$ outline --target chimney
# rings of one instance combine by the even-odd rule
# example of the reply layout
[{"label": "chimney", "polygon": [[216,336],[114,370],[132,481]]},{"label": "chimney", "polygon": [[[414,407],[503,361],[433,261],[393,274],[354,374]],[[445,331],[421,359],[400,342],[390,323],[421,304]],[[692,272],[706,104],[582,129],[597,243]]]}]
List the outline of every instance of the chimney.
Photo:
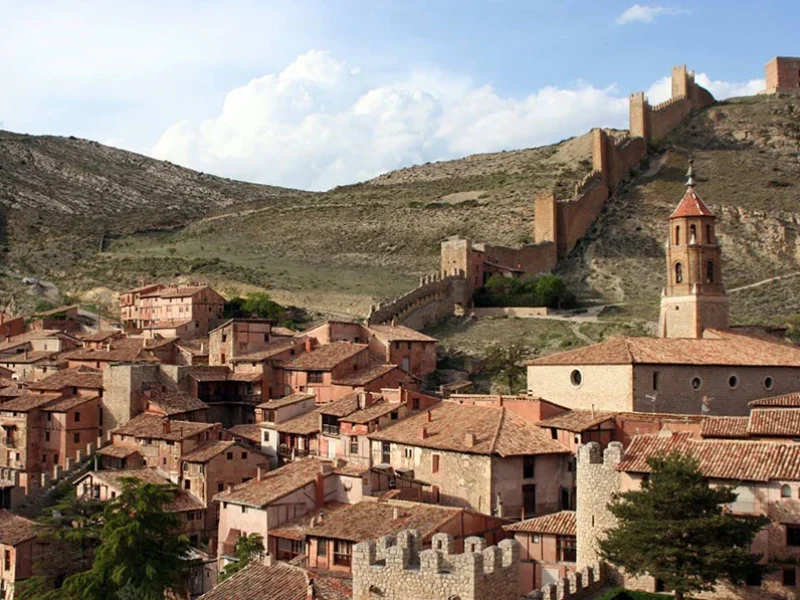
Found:
[{"label": "chimney", "polygon": [[106,351],[110,351],[111,349],[111,343],[109,342],[108,341],[105,345],[105,349]]},{"label": "chimney", "polygon": [[427,415],[426,417],[428,423],[432,422],[432,414],[430,410],[428,410],[426,414]]},{"label": "chimney", "polygon": [[203,342],[201,342],[200,347],[200,352],[201,354],[204,353],[205,349],[205,343]]},{"label": "chimney", "polygon": [[317,516],[316,519],[316,524],[321,526],[324,522],[324,511],[320,511]]},{"label": "chimney", "polygon": [[165,419],[162,424],[163,432],[165,434],[169,434],[171,430],[171,425],[169,420]]},{"label": "chimney", "polygon": [[467,448],[472,448],[475,446],[476,440],[475,434],[471,432],[466,432],[468,433],[465,433],[464,443]]},{"label": "chimney", "polygon": [[504,399],[502,395],[499,395],[498,400],[498,406],[501,407],[502,407],[504,403]]},{"label": "chimney", "polygon": [[315,509],[323,509],[325,497],[324,488],[325,474],[322,469],[317,475],[315,481]]},{"label": "chimney", "polygon": [[392,520],[394,521],[399,519],[402,515],[401,515],[399,507],[394,506],[396,507],[393,507]]},{"label": "chimney", "polygon": [[421,427],[419,431],[419,438],[423,440],[428,438],[428,432],[427,427]]},{"label": "chimney", "polygon": [[312,338],[307,338],[304,342],[304,348],[305,352],[312,352],[314,347],[314,339]]},{"label": "chimney", "polygon": [[227,492],[230,493],[232,492],[233,487],[232,485],[228,485],[227,488]]},{"label": "chimney", "polygon": [[315,600],[316,596],[313,579],[309,579],[309,580],[306,593],[306,600]]},{"label": "chimney", "polygon": [[263,477],[265,473],[265,470],[263,466],[259,465],[257,468],[257,478],[256,476],[257,481],[262,481]]},{"label": "chimney", "polygon": [[358,396],[359,408],[363,410],[364,409],[368,408],[374,404],[374,399],[372,393],[367,391],[361,391]]}]

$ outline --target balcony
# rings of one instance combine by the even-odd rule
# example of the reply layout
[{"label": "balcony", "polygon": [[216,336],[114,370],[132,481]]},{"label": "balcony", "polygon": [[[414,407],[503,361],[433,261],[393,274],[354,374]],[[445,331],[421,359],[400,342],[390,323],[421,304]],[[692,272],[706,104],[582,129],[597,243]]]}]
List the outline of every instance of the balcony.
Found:
[{"label": "balcony", "polygon": [[285,459],[302,458],[310,456],[316,456],[318,452],[302,448],[292,447],[285,444],[280,444],[278,448],[278,455]]}]

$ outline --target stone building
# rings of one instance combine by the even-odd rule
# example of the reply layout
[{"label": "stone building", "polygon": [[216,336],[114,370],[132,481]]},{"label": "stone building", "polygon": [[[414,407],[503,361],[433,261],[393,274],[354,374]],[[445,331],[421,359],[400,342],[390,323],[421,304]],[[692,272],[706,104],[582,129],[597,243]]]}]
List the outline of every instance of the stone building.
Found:
[{"label": "stone building", "polygon": [[121,318],[125,326],[153,334],[158,331],[163,337],[194,337],[206,335],[221,320],[225,299],[207,285],[194,285],[184,286],[155,284],[120,293]]},{"label": "stone building", "polygon": [[686,193],[669,218],[669,234],[666,244],[667,284],[662,295],[660,322],[660,337],[665,338],[701,338],[705,329],[727,329],[729,325],[729,300],[725,290],[721,270],[721,247],[715,231],[715,217],[696,192],[692,165],[690,160]]},{"label": "stone building", "polygon": [[[577,568],[599,560],[599,541],[616,522],[607,507],[614,494],[639,488],[650,471],[647,459],[657,456],[677,452],[698,458],[700,470],[712,485],[732,486],[738,498],[726,508],[735,514],[767,516],[773,521],[757,534],[752,546],[753,553],[763,555],[763,560],[777,567],[760,581],[748,581],[746,586],[735,588],[722,582],[714,592],[703,596],[714,598],[737,598],[796,597],[800,592],[797,588],[800,552],[800,447],[792,443],[713,439],[697,439],[687,432],[678,433],[665,430],[656,434],[636,436],[625,451],[618,442],[611,443],[603,453],[595,442],[579,448],[577,466]],[[626,587],[654,592],[662,586],[651,577],[624,578]]]},{"label": "stone building", "polygon": [[17,515],[3,508],[0,512],[0,555],[3,561],[0,573],[0,597],[4,598],[13,599],[16,585],[30,577],[43,574],[44,559],[48,552],[50,543],[40,532],[37,523]]},{"label": "stone building", "polygon": [[444,400],[429,409],[369,435],[373,465],[386,465],[423,483],[432,501],[450,505],[465,506],[480,512],[510,518],[525,518],[571,507],[574,483],[569,450],[540,429],[504,407],[464,405]]},{"label": "stone building", "polygon": [[765,70],[766,86],[766,93],[787,93],[800,94],[800,57],[775,57],[767,63]]},{"label": "stone building", "polygon": [[431,549],[421,550],[421,532],[406,529],[395,536],[357,544],[353,551],[353,600],[447,600],[453,598],[464,600],[519,600],[519,544],[512,540],[503,540],[496,546],[487,547],[484,538],[468,537],[464,542],[465,552],[454,554],[452,536],[440,533],[433,536]]}]

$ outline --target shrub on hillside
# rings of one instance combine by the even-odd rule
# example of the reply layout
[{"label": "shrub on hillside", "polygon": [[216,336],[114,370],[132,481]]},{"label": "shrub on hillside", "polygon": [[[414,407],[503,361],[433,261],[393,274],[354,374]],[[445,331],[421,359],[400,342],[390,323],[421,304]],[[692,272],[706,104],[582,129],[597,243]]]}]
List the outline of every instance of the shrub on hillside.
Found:
[{"label": "shrub on hillside", "polygon": [[573,308],[576,304],[575,296],[567,288],[560,276],[548,274],[537,277],[527,276],[520,278],[508,277],[498,274],[491,277],[484,286],[475,292],[473,299],[475,306],[481,307],[504,306],[516,306],[560,308]]}]

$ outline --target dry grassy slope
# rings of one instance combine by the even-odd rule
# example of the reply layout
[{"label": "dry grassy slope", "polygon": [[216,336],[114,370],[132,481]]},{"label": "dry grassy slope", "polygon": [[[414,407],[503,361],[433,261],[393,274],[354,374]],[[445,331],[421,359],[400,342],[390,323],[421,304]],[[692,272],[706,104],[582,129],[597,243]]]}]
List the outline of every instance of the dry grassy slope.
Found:
[{"label": "dry grassy slope", "polygon": [[[650,164],[608,204],[596,225],[560,268],[575,286],[585,286],[615,300],[642,304],[631,312],[654,318],[665,276],[663,244],[666,236],[666,220],[684,192],[686,160],[690,153],[694,156],[700,195],[718,216],[718,230],[723,246],[723,274],[729,289],[800,270],[798,225],[800,221],[800,97],[757,96],[719,103],[692,116],[649,157]],[[785,316],[800,311],[800,277],[731,294],[735,322],[782,321]]]}]

